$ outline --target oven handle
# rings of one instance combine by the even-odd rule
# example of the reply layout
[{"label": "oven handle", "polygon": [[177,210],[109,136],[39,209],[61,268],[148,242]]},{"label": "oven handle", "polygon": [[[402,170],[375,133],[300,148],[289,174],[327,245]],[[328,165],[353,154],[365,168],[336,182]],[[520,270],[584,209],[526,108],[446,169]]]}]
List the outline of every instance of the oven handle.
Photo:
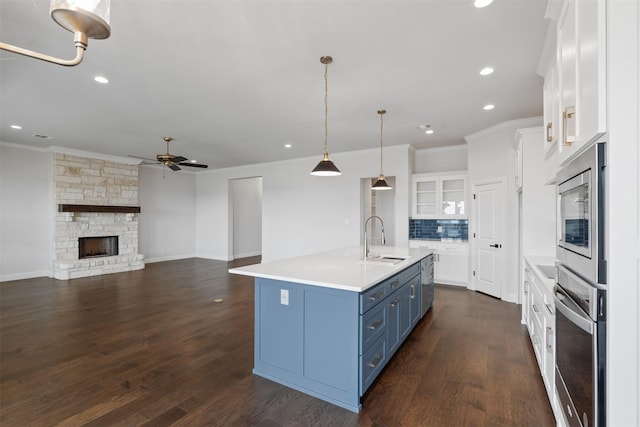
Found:
[{"label": "oven handle", "polygon": [[575,305],[569,296],[556,287],[554,297],[556,309],[556,313],[560,313],[578,327],[591,335],[594,333],[594,322],[589,318],[585,317],[571,308],[565,301],[569,301],[573,305]]}]

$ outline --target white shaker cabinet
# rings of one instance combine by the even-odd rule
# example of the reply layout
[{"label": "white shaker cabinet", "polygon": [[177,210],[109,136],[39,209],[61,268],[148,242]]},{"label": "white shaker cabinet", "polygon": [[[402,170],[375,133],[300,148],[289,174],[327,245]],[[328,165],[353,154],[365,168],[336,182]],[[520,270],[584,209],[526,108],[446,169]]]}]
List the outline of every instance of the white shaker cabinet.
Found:
[{"label": "white shaker cabinet", "polygon": [[416,174],[412,176],[412,218],[419,219],[443,219],[464,218],[468,217],[466,202],[466,175],[445,175],[423,174]]},{"label": "white shaker cabinet", "polygon": [[461,286],[467,286],[469,281],[469,270],[468,265],[469,261],[468,246],[468,242],[459,243],[453,242],[410,240],[408,245],[412,248],[419,248],[428,249],[434,251],[434,274],[436,283]]},{"label": "white shaker cabinet", "polygon": [[[558,150],[560,156],[559,163],[563,164],[584,147],[602,136],[606,131],[606,36],[605,32],[606,18],[606,0],[592,0],[588,1],[566,0],[561,10],[557,25],[557,52],[559,108],[559,115],[562,120],[560,139]],[[545,80],[545,87],[550,79],[549,85],[553,86],[553,75],[549,75]],[[554,107],[545,103],[545,117],[547,117],[546,109]],[[553,115],[552,110],[549,115]]]}]

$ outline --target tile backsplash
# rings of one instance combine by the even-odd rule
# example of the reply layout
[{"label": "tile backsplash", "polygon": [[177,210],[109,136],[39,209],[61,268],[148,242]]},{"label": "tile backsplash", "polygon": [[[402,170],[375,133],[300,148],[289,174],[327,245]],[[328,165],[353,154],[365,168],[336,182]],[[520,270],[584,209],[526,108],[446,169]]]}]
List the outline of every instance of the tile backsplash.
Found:
[{"label": "tile backsplash", "polygon": [[468,219],[415,219],[409,218],[409,240],[415,240],[420,239],[439,240],[450,239],[468,241]]}]

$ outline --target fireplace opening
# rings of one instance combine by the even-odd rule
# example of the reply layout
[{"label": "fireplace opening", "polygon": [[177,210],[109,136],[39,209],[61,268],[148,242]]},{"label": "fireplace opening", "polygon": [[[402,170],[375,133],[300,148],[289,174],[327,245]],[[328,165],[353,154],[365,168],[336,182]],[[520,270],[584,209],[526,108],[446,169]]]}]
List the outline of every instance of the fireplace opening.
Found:
[{"label": "fireplace opening", "polygon": [[97,237],[83,237],[79,238],[79,259],[99,257],[115,256],[118,255],[118,236],[101,236]]}]

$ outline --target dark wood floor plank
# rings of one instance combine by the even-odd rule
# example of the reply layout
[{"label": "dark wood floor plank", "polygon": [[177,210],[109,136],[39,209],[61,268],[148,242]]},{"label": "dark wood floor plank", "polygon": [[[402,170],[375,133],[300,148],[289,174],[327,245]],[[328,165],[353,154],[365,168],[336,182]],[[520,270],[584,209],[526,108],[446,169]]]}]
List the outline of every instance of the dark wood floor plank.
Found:
[{"label": "dark wood floor plank", "polygon": [[525,327],[519,323],[519,306],[456,287],[437,286],[435,305],[402,346],[362,400],[362,413],[356,414],[252,374],[253,360],[253,279],[227,274],[228,267],[260,262],[256,257],[232,262],[191,259],[151,264],[139,271],[64,281],[42,278],[0,283],[0,423],[1,427],[62,425],[85,426],[313,426],[553,426],[553,418]]}]

